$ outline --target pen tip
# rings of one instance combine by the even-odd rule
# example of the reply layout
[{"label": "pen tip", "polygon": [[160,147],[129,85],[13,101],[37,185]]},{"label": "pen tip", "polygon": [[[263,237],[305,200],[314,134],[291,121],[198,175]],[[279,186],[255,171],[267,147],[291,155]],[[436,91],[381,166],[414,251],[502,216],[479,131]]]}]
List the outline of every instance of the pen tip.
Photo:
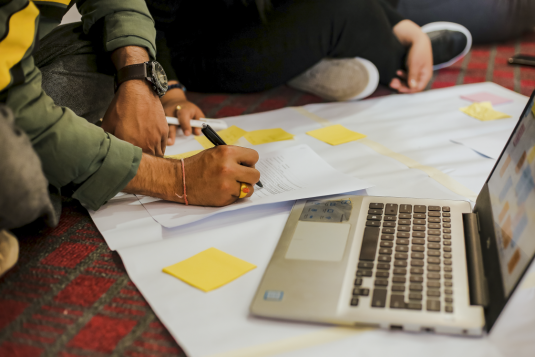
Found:
[{"label": "pen tip", "polygon": [[259,181],[255,184],[258,186],[262,188],[264,187],[262,183]]}]

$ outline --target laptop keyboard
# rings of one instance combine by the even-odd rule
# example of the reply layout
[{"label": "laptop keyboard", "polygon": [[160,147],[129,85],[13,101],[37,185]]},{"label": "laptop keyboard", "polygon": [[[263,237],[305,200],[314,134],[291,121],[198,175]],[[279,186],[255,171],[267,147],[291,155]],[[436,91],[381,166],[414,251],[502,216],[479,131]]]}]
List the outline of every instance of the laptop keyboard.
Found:
[{"label": "laptop keyboard", "polygon": [[373,308],[388,308],[453,312],[453,283],[451,237],[451,220],[450,207],[383,203],[370,203],[350,305],[357,306],[368,301]]}]

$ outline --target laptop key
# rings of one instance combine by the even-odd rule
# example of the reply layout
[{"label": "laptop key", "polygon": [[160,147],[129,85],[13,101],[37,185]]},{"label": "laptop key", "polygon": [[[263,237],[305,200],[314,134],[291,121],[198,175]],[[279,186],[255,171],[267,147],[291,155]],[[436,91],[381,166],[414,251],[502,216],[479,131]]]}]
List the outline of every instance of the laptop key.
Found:
[{"label": "laptop key", "polygon": [[428,256],[440,257],[440,253],[441,255],[440,251],[430,250],[427,252]]},{"label": "laptop key", "polygon": [[430,243],[427,245],[428,249],[440,249],[441,245],[438,243]]},{"label": "laptop key", "polygon": [[398,252],[407,252],[409,251],[409,247],[407,246],[402,246],[398,245],[395,247],[395,251]]},{"label": "laptop key", "polygon": [[445,294],[450,295],[454,294],[453,293],[453,290],[448,288],[444,290]]},{"label": "laptop key", "polygon": [[412,233],[412,237],[417,238],[425,238],[425,232],[417,231],[416,231]]},{"label": "laptop key", "polygon": [[393,241],[394,240],[394,236],[392,235],[386,234],[382,234],[381,236],[381,240]]},{"label": "laptop key", "polygon": [[440,237],[436,236],[430,236],[428,239],[429,242],[441,242],[441,241]]},{"label": "laptop key", "polygon": [[379,227],[381,226],[381,222],[379,221],[373,221],[367,220],[366,222],[366,226],[369,227]]},{"label": "laptop key", "polygon": [[453,301],[453,297],[448,297],[448,296],[444,298],[445,302],[452,303]]},{"label": "laptop key", "polygon": [[450,280],[448,280],[444,282],[444,286],[447,287],[451,287],[453,286],[453,282]]},{"label": "laptop key", "polygon": [[446,228],[451,228],[451,224],[449,223],[443,223],[443,227]]},{"label": "laptop key", "polygon": [[425,251],[425,247],[424,246],[412,245],[411,250],[414,251],[419,252],[423,252]]},{"label": "laptop key", "polygon": [[387,222],[383,222],[383,227],[396,227],[396,222],[395,222],[385,221]]},{"label": "laptop key", "polygon": [[[373,227],[365,227],[361,248],[359,260],[374,261],[376,253],[377,248],[377,244],[379,236],[379,228]],[[378,222],[372,221],[366,221],[371,222],[377,223]]]},{"label": "laptop key", "polygon": [[424,240],[426,239],[420,238],[414,238],[412,241],[413,244],[422,245],[424,245],[426,241]]},{"label": "laptop key", "polygon": [[406,253],[395,253],[394,256],[395,259],[407,260],[408,258],[408,254]]},{"label": "laptop key", "polygon": [[405,260],[395,260],[394,262],[394,266],[397,267],[406,267],[407,265],[407,261]]},{"label": "laptop key", "polygon": [[407,308],[411,310],[422,310],[422,304],[420,303],[410,302],[407,304]]},{"label": "laptop key", "polygon": [[377,271],[375,275],[377,279],[378,278],[388,278],[389,276],[389,272],[379,271]]},{"label": "laptop key", "polygon": [[380,248],[379,250],[379,254],[387,255],[391,255],[393,251],[392,250],[391,248]]},{"label": "laptop key", "polygon": [[451,217],[451,213],[443,213],[442,216],[445,217]]},{"label": "laptop key", "polygon": [[382,203],[370,203],[369,208],[372,209],[382,209],[384,208],[384,204]]},{"label": "laptop key", "polygon": [[446,223],[450,223],[451,222],[451,218],[443,218],[442,221]]},{"label": "laptop key", "polygon": [[441,227],[442,226],[438,223],[429,223],[428,226],[429,229],[440,229]]},{"label": "laptop key", "polygon": [[397,216],[391,216],[385,215],[384,217],[384,221],[395,221],[397,220]]},{"label": "laptop key", "polygon": [[444,246],[443,249],[444,252],[451,252],[452,250],[451,246]]},{"label": "laptop key", "polygon": [[380,243],[380,247],[385,248],[390,248],[394,246],[393,242],[389,241],[381,241]]},{"label": "laptop key", "polygon": [[427,287],[430,288],[440,288],[441,285],[439,281],[428,281],[427,283]]},{"label": "laptop key", "polygon": [[428,206],[428,210],[431,211],[439,211],[441,210],[440,206]]},{"label": "laptop key", "polygon": [[431,273],[431,272],[427,274],[427,278],[429,279],[436,280],[440,280],[440,273]]},{"label": "laptop key", "polygon": [[410,292],[409,295],[409,299],[412,300],[422,300],[422,294],[420,293],[414,292]]},{"label": "laptop key", "polygon": [[409,240],[407,239],[397,239],[396,243],[400,245],[407,245],[409,244]]},{"label": "laptop key", "polygon": [[410,273],[412,274],[416,274],[421,275],[424,273],[424,269],[422,268],[415,267],[411,267],[410,269]]},{"label": "laptop key", "polygon": [[451,234],[451,229],[443,229],[443,233]]},{"label": "laptop key", "polygon": [[393,228],[385,227],[387,228],[383,228],[382,231],[383,234],[393,234],[395,233],[395,229]]},{"label": "laptop key", "polygon": [[416,225],[426,225],[426,223],[425,219],[414,219],[413,224]]},{"label": "laptop key", "polygon": [[415,205],[414,208],[414,212],[417,213],[426,213],[427,211],[427,209],[425,205]]},{"label": "laptop key", "polygon": [[406,281],[406,278],[403,276],[394,276],[392,279],[393,282],[396,283],[403,283],[403,285]]},{"label": "laptop key", "polygon": [[394,292],[404,292],[405,290],[405,286],[403,285],[392,285],[391,290]]},{"label": "laptop key", "polygon": [[393,274],[396,275],[406,275],[407,273],[407,269],[403,268],[394,268],[393,270]]},{"label": "laptop key", "polygon": [[353,306],[358,306],[359,301],[358,297],[355,297],[351,299],[350,305]]},{"label": "laptop key", "polygon": [[388,270],[390,270],[390,264],[388,263],[378,263],[377,265],[377,269]]},{"label": "laptop key", "polygon": [[391,256],[385,255],[381,255],[378,257],[378,261],[383,262],[391,262]]},{"label": "laptop key", "polygon": [[399,208],[399,212],[402,213],[412,213],[412,205],[405,204],[401,204]]},{"label": "laptop key", "polygon": [[450,259],[452,258],[452,254],[450,253],[443,253],[443,257],[446,259]]},{"label": "laptop key", "polygon": [[411,258],[414,259],[416,259],[423,260],[425,256],[423,253],[416,252],[412,252],[411,254]]},{"label": "laptop key", "polygon": [[405,308],[404,295],[394,294],[391,295],[390,304],[390,308]]},{"label": "laptop key", "polygon": [[367,269],[373,269],[374,265],[374,263],[372,262],[368,262],[362,261],[358,263],[358,268]]},{"label": "laptop key", "polygon": [[376,279],[374,283],[375,286],[388,286],[388,280],[386,279]]},{"label": "laptop key", "polygon": [[425,221],[426,215],[425,213],[415,213],[413,217],[416,219],[424,219]]},{"label": "laptop key", "polygon": [[444,234],[443,237],[445,239],[451,239],[451,234]]},{"label": "laptop key", "polygon": [[367,220],[378,221],[379,221],[383,218],[382,217],[381,215],[373,215],[369,214],[367,217]]},{"label": "laptop key", "polygon": [[367,288],[355,288],[353,291],[353,295],[360,296],[368,296],[369,294],[369,289]]},{"label": "laptop key", "polygon": [[447,206],[443,206],[442,209],[443,212],[450,212],[450,207]]},{"label": "laptop key", "polygon": [[398,211],[398,204],[386,204],[385,209],[385,215],[397,215]]},{"label": "laptop key", "polygon": [[450,259],[445,259],[444,262],[445,265],[452,265],[452,260]]},{"label": "laptop key", "polygon": [[440,291],[438,290],[427,290],[427,296],[430,297],[440,297]]},{"label": "laptop key", "polygon": [[398,226],[398,232],[410,232],[411,228],[410,230],[410,226]]},{"label": "laptop key", "polygon": [[440,265],[428,265],[427,268],[428,272],[429,271],[439,272],[440,270]]},{"label": "laptop key", "polygon": [[420,267],[424,266],[424,264],[423,260],[411,260],[411,266],[414,267]]},{"label": "laptop key", "polygon": [[440,264],[440,258],[436,257],[428,257],[427,261],[429,265],[430,264]]},{"label": "laptop key", "polygon": [[423,285],[421,284],[409,284],[409,290],[412,291],[422,291],[423,289]]},{"label": "laptop key", "polygon": [[452,277],[453,277],[451,273],[445,273],[444,276],[445,279],[452,279]]},{"label": "laptop key", "polygon": [[386,303],[387,290],[386,289],[382,289],[376,288],[373,293],[371,304],[372,307],[385,307]]},{"label": "laptop key", "polygon": [[430,217],[429,216],[428,221],[431,225],[432,222],[434,224],[439,223],[441,222],[440,218],[434,218]]},{"label": "laptop key", "polygon": [[411,220],[401,219],[398,222],[399,225],[409,225],[411,224]]},{"label": "laptop key", "polygon": [[361,286],[363,281],[363,279],[361,278],[356,278],[354,284],[356,286]]},{"label": "laptop key", "polygon": [[413,225],[413,231],[425,231],[426,229],[426,227],[424,226],[415,225],[414,227]]},{"label": "laptop key", "polygon": [[410,214],[405,213],[401,213],[400,215],[399,213],[399,218],[402,219],[411,219],[412,217],[412,215]]},{"label": "laptop key", "polygon": [[440,301],[438,300],[428,299],[426,309],[427,307],[427,311],[440,311]]},{"label": "laptop key", "polygon": [[377,215],[381,215],[383,214],[383,210],[381,209],[369,209],[368,212],[368,214]]},{"label": "laptop key", "polygon": [[440,236],[441,233],[440,230],[429,230],[427,231],[428,235],[436,235]]},{"label": "laptop key", "polygon": [[449,313],[453,313],[453,306],[449,305],[448,305],[446,306],[445,307],[445,311]]},{"label": "laptop key", "polygon": [[450,240],[447,240],[442,243],[446,246],[450,246],[452,244]]},{"label": "laptop key", "polygon": [[441,216],[440,212],[429,212],[428,215],[430,217],[439,217]]},{"label": "laptop key", "polygon": [[397,235],[398,238],[408,238],[410,237],[410,233],[406,232],[398,232]]},{"label": "laptop key", "polygon": [[371,277],[372,275],[372,271],[370,270],[360,270],[360,268],[357,272],[357,276],[360,277]]},{"label": "laptop key", "polygon": [[422,283],[423,281],[423,276],[411,275],[410,278],[410,282],[415,283]]}]

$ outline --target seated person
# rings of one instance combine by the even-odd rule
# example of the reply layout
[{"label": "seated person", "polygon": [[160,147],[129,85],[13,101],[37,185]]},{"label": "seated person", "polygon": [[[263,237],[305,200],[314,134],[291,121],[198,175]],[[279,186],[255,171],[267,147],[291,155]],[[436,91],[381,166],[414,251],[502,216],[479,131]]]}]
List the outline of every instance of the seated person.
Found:
[{"label": "seated person", "polygon": [[535,0],[388,0],[394,3],[397,9],[404,17],[413,21],[421,26],[432,22],[441,21],[455,22],[464,26],[470,31],[473,37],[474,43],[482,43],[503,41],[515,38],[527,31],[532,31],[535,27]]},{"label": "seated person", "polygon": [[[182,161],[162,158],[165,151],[168,129],[159,96],[153,85],[157,78],[150,76],[152,84],[143,76],[133,76],[120,83],[114,95],[113,73],[133,65],[146,70],[146,62],[155,57],[155,29],[148,9],[143,0],[109,0],[105,2],[94,0],[81,0],[76,3],[83,17],[82,24],[72,24],[55,28],[68,8],[57,2],[35,4],[27,0],[0,0],[0,28],[5,32],[0,35],[0,144],[2,155],[0,162],[0,248],[0,275],[12,266],[17,258],[18,247],[15,238],[6,230],[22,226],[44,216],[51,226],[57,224],[61,210],[60,189],[78,200],[89,209],[96,210],[119,192],[138,193],[187,204],[211,206],[227,205],[242,197],[250,196],[260,175],[254,166],[259,156],[254,150],[229,146],[219,146]],[[103,117],[102,125],[108,132],[89,122],[97,122]]]},{"label": "seated person", "polygon": [[[429,36],[416,24],[404,18],[385,0],[257,0],[255,5],[252,1],[230,0],[212,0],[203,2],[188,0],[147,0],[147,5],[156,22],[158,57],[172,81],[179,81],[189,90],[203,92],[220,92],[245,93],[265,90],[287,83],[295,88],[310,92],[329,100],[351,100],[363,98],[372,94],[379,81],[402,93],[414,93],[423,90],[431,78],[433,69],[453,63],[468,51],[471,43],[469,31],[458,25],[456,32],[438,26]],[[204,116],[194,104],[188,102],[180,89],[172,89],[162,100],[167,115],[178,117],[185,134],[192,133],[188,120]],[[175,130],[171,130],[169,145],[173,142]]]}]

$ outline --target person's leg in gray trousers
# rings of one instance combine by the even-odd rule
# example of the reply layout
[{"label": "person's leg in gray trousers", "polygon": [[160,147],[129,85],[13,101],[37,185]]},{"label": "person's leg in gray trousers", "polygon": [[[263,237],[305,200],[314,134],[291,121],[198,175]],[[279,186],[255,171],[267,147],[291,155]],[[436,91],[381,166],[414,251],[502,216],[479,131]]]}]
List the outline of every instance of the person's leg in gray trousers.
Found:
[{"label": "person's leg in gray trousers", "polygon": [[39,218],[43,217],[48,224],[53,226],[57,224],[58,216],[49,198],[48,183],[41,168],[41,161],[33,149],[31,142],[24,132],[15,125],[13,114],[7,106],[0,104],[0,151],[1,155],[0,166],[0,276],[15,264],[18,257],[18,242],[8,230],[21,227]]},{"label": "person's leg in gray trousers", "polygon": [[471,33],[475,43],[498,42],[518,37],[524,32],[534,29],[535,25],[535,0],[398,0],[397,10],[406,18],[422,26],[428,23],[439,21],[445,21],[457,23],[466,27]]}]

